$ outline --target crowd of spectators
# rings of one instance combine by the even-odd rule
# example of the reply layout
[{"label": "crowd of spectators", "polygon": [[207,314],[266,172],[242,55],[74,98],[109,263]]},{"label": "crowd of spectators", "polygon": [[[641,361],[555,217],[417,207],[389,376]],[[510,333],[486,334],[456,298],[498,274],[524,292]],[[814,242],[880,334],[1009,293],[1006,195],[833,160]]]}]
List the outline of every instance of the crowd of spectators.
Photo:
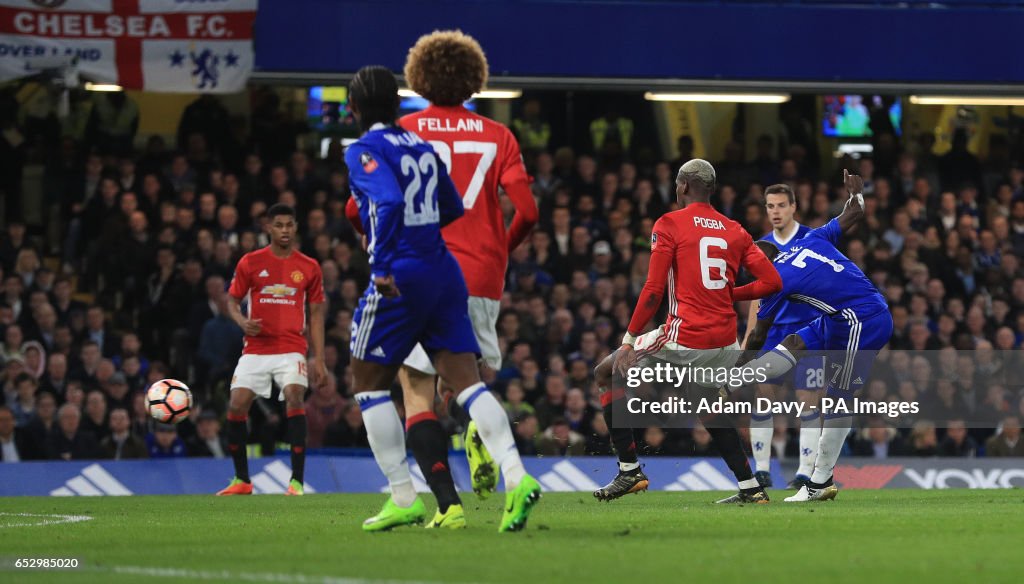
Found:
[{"label": "crowd of spectators", "polygon": [[[267,96],[254,112],[249,135],[240,134],[217,99],[203,96],[185,110],[175,145],[151,136],[142,151],[133,151],[134,133],[113,140],[95,123],[93,133],[76,133],[58,123],[34,123],[19,114],[5,122],[20,138],[5,145],[22,165],[43,165],[48,198],[61,212],[59,243],[43,229],[9,216],[0,246],[0,459],[63,459],[225,455],[220,426],[232,371],[242,349],[242,332],[226,313],[226,288],[240,256],[269,243],[263,228],[267,206],[282,201],[298,209],[301,250],[321,262],[327,307],[326,355],[329,385],[310,391],[307,403],[310,447],[367,447],[360,411],[350,394],[349,345],[352,313],[369,278],[366,257],[343,209],[350,192],[340,146],[335,143],[323,159],[295,149],[296,125],[277,111],[277,103]],[[946,409],[922,413],[907,432],[876,422],[852,435],[847,447],[856,455],[1024,455],[1019,423],[1024,403],[1012,376],[1007,358],[1024,340],[1024,272],[1017,257],[1024,249],[1024,169],[999,139],[984,162],[969,152],[959,132],[948,155],[934,156],[928,137],[876,136],[874,156],[818,168],[802,146],[764,135],[749,160],[738,141],[727,145],[725,160],[715,161],[720,187],[713,204],[757,238],[769,232],[761,195],[768,184],[787,182],[796,192],[799,220],[813,228],[837,214],[846,198],[839,177],[844,167],[865,177],[865,224],[844,240],[845,253],[869,275],[889,301],[896,326],[890,347],[868,392],[879,400],[932,396]],[[542,220],[528,240],[511,254],[497,330],[505,359],[500,371],[485,371],[485,379],[504,400],[523,454],[611,454],[592,371],[619,344],[646,276],[651,228],[659,215],[675,209],[675,169],[692,155],[692,141],[683,136],[676,160],[637,165],[620,144],[615,157],[589,155],[588,146],[524,149]],[[143,396],[148,383],[168,376],[188,382],[198,402],[191,420],[177,426],[154,425],[147,414]],[[643,430],[642,451],[650,455],[714,455],[708,432],[699,426],[691,430]],[[252,412],[251,443],[273,450],[285,427],[280,403],[260,399]],[[774,448],[782,455],[794,454],[795,422],[778,416]],[[963,351],[998,349],[986,368],[959,362]],[[965,421],[981,417],[999,431],[967,429]],[[108,107],[129,107],[131,101],[118,98]],[[742,335],[747,307],[738,305]]]}]

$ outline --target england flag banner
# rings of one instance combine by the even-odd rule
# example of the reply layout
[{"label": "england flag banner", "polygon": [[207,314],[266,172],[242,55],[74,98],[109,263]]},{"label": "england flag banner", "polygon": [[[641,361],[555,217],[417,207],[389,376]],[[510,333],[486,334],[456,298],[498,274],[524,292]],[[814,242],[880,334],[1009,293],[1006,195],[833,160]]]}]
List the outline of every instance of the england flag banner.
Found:
[{"label": "england flag banner", "polygon": [[130,89],[163,92],[181,92],[228,93],[244,89],[253,68],[254,54],[252,38],[258,0],[0,0],[0,81],[29,76],[48,70],[58,69],[65,73],[72,67],[86,81],[115,84]]}]

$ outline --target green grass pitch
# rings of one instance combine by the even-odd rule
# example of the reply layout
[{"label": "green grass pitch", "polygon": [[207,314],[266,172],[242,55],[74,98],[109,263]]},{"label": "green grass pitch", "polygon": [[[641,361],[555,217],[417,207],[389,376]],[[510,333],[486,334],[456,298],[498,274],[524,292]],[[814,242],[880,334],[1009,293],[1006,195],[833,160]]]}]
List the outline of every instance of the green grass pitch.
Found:
[{"label": "green grass pitch", "polygon": [[[544,496],[524,533],[497,534],[502,495],[479,503],[471,493],[465,495],[469,529],[455,532],[408,527],[381,534],[363,534],[359,523],[381,505],[384,495],[313,495],[300,498],[273,496],[218,498],[211,496],[150,496],[87,498],[0,498],[0,562],[9,565],[18,557],[80,557],[84,567],[78,570],[46,571],[0,568],[0,582],[246,582],[316,582],[342,584],[369,582],[496,582],[650,583],[666,581],[705,583],[800,581],[813,582],[1020,582],[1024,571],[1024,491],[943,491],[889,490],[885,491],[842,491],[834,502],[801,505],[783,504],[784,491],[772,491],[773,504],[726,507],[711,505],[718,493],[646,493],[599,505],[587,493],[553,493]],[[57,525],[13,526],[41,519],[17,513],[89,515],[90,521]]]}]

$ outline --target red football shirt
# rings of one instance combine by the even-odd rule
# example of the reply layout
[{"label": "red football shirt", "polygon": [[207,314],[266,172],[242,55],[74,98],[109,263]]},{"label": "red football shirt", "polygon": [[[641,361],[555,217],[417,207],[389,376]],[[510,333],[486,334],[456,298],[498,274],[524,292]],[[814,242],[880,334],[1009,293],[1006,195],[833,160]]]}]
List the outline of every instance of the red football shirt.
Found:
[{"label": "red football shirt", "polygon": [[[421,111],[404,117],[399,122],[402,127],[415,133],[432,144],[448,171],[463,200],[466,215],[442,229],[443,238],[461,267],[471,296],[500,299],[503,291],[510,239],[522,241],[536,221],[536,205],[528,188],[529,180],[516,139],[508,128],[499,123],[471,112],[462,106],[450,107],[431,106]],[[507,234],[499,198],[499,186],[504,187],[517,209],[516,217]]]},{"label": "red football shirt", "polygon": [[321,268],[315,260],[295,250],[286,258],[276,257],[269,246],[246,254],[238,263],[228,293],[239,301],[248,299],[248,318],[261,321],[261,332],[255,336],[245,336],[244,354],[264,354],[307,353],[307,341],[305,335],[306,320],[305,303],[318,304],[324,302]]},{"label": "red football shirt", "polygon": [[756,278],[765,282],[763,296],[781,290],[781,279],[772,264],[754,243],[750,235],[737,223],[727,218],[707,203],[692,203],[685,208],[664,215],[655,223],[652,234],[652,252],[648,278],[628,329],[634,335],[640,333],[658,308],[667,283],[669,302],[667,325],[670,340],[688,348],[701,349],[723,348],[737,341],[737,319],[734,307],[733,288],[740,266],[746,267]]}]

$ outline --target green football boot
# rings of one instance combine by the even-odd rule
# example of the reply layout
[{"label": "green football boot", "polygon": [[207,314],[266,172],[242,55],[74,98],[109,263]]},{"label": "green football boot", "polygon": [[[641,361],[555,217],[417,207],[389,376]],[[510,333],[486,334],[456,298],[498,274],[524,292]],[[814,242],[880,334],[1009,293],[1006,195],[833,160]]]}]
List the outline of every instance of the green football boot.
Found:
[{"label": "green football boot", "polygon": [[365,520],[362,527],[364,531],[371,532],[386,531],[398,526],[420,524],[426,520],[426,510],[425,505],[421,497],[417,496],[412,505],[408,507],[400,507],[389,497],[378,514]]},{"label": "green football boot", "polygon": [[475,421],[470,421],[467,427],[465,448],[471,474],[471,487],[480,499],[486,499],[496,490],[498,474],[494,460],[484,445],[477,428]]},{"label": "green football boot", "polygon": [[518,485],[510,492],[506,493],[506,502],[502,519],[499,528],[499,532],[514,531],[519,531],[525,528],[529,514],[541,496],[541,488],[539,484],[534,478],[527,474]]},{"label": "green football boot", "polygon": [[457,504],[449,506],[446,512],[442,514],[439,509],[436,513],[434,517],[425,527],[429,529],[435,528],[450,529],[462,529],[466,527],[466,521],[464,511],[462,505]]}]

